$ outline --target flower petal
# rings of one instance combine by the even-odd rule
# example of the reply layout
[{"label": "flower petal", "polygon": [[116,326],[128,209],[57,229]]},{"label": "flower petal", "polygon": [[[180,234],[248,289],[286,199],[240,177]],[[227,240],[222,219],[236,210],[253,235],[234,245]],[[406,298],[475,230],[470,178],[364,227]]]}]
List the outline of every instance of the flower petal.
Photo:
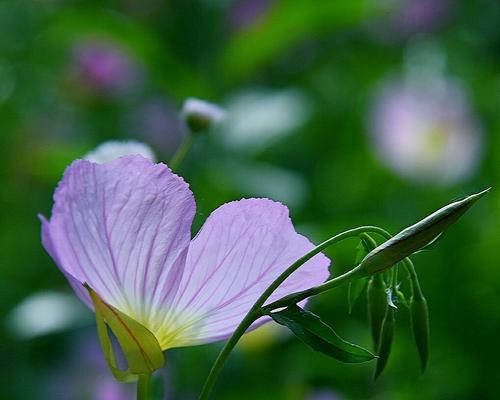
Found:
[{"label": "flower petal", "polygon": [[79,296],[89,305],[89,299],[81,284],[85,282],[106,302],[148,327],[154,333],[163,318],[161,312],[166,309],[176,293],[180,282],[190,239],[190,228],[195,210],[194,198],[186,183],[162,164],[154,164],[149,160],[138,155],[122,157],[104,164],[97,164],[83,160],[76,160],[67,170],[54,195],[55,203],[50,223],[42,219],[42,237],[44,246],[66,276]]},{"label": "flower petal", "polygon": [[[289,217],[288,208],[281,204],[267,199],[245,199],[240,201],[225,204],[212,213],[198,234],[191,242],[184,273],[177,296],[170,314],[165,321],[165,326],[180,318],[182,322],[181,345],[189,345],[214,341],[228,337],[234,330],[253,304],[274,279],[295,261],[315,247],[308,239],[296,232]],[[306,263],[286,280],[275,292],[268,301],[273,301],[287,294],[316,285],[324,281],[328,276],[329,259],[322,254],[318,254]],[[256,324],[265,322],[264,318]]]}]

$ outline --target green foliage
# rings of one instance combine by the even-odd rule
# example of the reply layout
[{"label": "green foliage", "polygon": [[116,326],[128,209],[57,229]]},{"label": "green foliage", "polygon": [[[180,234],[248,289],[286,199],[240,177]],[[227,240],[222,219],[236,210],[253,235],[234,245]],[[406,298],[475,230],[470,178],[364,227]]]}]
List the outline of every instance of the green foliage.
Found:
[{"label": "green foliage", "polygon": [[295,335],[298,338],[314,350],[322,353],[344,363],[357,363],[369,361],[375,358],[369,351],[361,347],[346,341],[336,334],[334,330],[326,324],[316,315],[293,304],[281,311],[268,313],[274,321],[289,328]]}]

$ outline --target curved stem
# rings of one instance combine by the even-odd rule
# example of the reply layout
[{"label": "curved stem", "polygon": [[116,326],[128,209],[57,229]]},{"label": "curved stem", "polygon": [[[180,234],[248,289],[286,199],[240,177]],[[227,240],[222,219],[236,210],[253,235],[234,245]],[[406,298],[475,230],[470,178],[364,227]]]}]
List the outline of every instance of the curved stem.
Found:
[{"label": "curved stem", "polygon": [[150,379],[151,375],[149,374],[142,374],[144,375],[139,375],[139,378],[137,384],[137,395],[136,399],[139,400],[148,400],[149,398],[149,393]]},{"label": "curved stem", "polygon": [[169,167],[170,167],[172,171],[175,171],[179,166],[191,148],[194,141],[194,136],[192,133],[188,133],[174,155],[171,159],[169,163]]},{"label": "curved stem", "polygon": [[[368,232],[383,234],[384,230],[375,226],[363,226],[351,229],[336,235],[325,241],[316,247],[311,251],[299,259],[284,271],[264,292],[257,300],[240,323],[219,354],[206,380],[199,398],[200,400],[204,400],[208,399],[218,376],[223,366],[229,355],[241,337],[252,324],[254,322],[263,315],[261,308],[267,300],[278,287],[295,271],[314,256],[333,244],[341,241],[345,239],[357,236],[361,233]],[[353,280],[358,277],[358,271],[355,267],[354,269],[317,287],[311,289],[315,289],[328,285],[327,290]],[[308,292],[304,298],[316,293],[309,293],[307,290],[299,293]]]},{"label": "curved stem", "polygon": [[413,296],[417,298],[422,298],[424,297],[414,266],[412,261],[408,258],[407,258],[403,260],[403,264],[407,270],[410,276],[411,282],[412,284]]}]

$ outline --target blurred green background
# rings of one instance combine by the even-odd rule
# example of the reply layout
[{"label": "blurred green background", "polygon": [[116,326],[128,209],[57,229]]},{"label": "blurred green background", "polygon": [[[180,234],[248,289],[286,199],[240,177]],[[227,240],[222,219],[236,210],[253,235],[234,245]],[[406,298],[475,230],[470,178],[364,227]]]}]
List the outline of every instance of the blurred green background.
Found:
[{"label": "blurred green background", "polygon": [[[400,306],[395,343],[387,370],[377,382],[373,382],[373,365],[344,365],[315,353],[278,328],[262,328],[247,338],[231,357],[216,388],[213,399],[498,399],[500,343],[500,276],[498,251],[500,239],[500,3],[494,0],[461,1],[445,0],[323,0],[141,0],[90,1],[66,0],[3,0],[0,4],[0,185],[2,206],[0,213],[0,399],[128,399],[133,386],[115,384],[98,351],[92,313],[82,307],[41,245],[37,213],[50,214],[52,193],[67,164],[109,139],[135,139],[151,145],[160,160],[168,161],[187,133],[178,113],[186,97],[194,96],[221,104],[228,112],[226,120],[198,139],[179,171],[190,184],[197,200],[196,230],[217,205],[243,197],[269,197],[287,203],[298,229],[317,242],[345,229],[364,224],[376,224],[395,232],[458,197],[492,185],[494,190],[449,231],[435,250],[414,257],[431,313],[431,356],[428,371],[420,376],[407,310]],[[164,378],[167,399],[195,399],[221,344],[167,351]],[[369,347],[370,341],[363,296],[349,316],[344,287],[312,300],[310,305],[344,337]],[[353,265],[356,241],[327,250],[336,275]]]}]

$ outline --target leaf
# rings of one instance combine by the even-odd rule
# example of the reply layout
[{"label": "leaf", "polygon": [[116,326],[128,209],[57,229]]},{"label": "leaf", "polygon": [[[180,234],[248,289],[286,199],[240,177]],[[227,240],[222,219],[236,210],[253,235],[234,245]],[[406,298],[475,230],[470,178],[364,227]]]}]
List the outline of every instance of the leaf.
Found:
[{"label": "leaf", "polygon": [[276,312],[271,312],[268,314],[276,322],[289,328],[297,337],[314,350],[346,363],[359,363],[369,361],[376,357],[366,349],[346,341],[339,337],[332,328],[323,322],[320,317],[295,305],[292,305],[280,311]]},{"label": "leaf", "polygon": [[433,240],[461,217],[472,205],[489,191],[488,189],[478,193],[467,197],[462,200],[456,201],[440,209],[413,225],[403,230],[393,237],[380,245],[370,252],[363,260],[359,267],[367,275],[371,275],[386,270],[405,258],[429,244]]},{"label": "leaf", "polygon": [[[115,378],[120,381],[135,381],[142,374],[150,374],[164,365],[164,357],[160,346],[156,338],[148,329],[138,322],[110,305],[102,301],[98,294],[94,291],[86,284],[84,284],[94,304],[98,334],[104,356]],[[128,370],[123,370],[119,369],[109,335],[107,325],[116,337],[128,363]]]}]

